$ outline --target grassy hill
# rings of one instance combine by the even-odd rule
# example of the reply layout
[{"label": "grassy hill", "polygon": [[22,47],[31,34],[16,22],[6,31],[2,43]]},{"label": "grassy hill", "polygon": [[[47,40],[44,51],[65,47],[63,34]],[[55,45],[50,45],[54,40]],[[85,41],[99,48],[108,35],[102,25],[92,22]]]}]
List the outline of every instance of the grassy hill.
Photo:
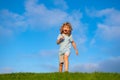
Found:
[{"label": "grassy hill", "polygon": [[120,80],[120,73],[106,73],[95,72],[91,73],[18,73],[4,74],[0,74],[0,80]]}]

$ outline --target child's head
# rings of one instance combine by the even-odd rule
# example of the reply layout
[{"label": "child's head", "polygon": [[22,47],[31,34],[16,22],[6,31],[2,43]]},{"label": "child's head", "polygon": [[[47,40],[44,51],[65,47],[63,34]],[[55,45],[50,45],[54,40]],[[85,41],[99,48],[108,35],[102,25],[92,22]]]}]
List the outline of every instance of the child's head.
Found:
[{"label": "child's head", "polygon": [[70,36],[72,31],[72,27],[70,23],[68,22],[64,23],[61,27],[60,31],[61,35],[62,33],[67,34]]}]

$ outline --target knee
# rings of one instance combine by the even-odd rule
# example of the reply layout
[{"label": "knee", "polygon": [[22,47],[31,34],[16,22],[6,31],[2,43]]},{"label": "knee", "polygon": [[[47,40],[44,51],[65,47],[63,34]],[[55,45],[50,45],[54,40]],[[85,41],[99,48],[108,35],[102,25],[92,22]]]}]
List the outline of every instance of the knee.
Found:
[{"label": "knee", "polygon": [[60,63],[59,66],[63,66],[63,63]]},{"label": "knee", "polygon": [[64,58],[68,59],[68,56],[66,55],[64,55]]}]

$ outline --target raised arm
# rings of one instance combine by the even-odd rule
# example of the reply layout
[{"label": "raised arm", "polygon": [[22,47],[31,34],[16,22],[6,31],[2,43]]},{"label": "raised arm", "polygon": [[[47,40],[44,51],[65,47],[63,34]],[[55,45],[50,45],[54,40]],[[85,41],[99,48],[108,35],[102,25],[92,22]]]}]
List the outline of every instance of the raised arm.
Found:
[{"label": "raised arm", "polygon": [[78,54],[78,52],[76,44],[73,40],[72,42],[72,45],[76,53],[77,56]]}]

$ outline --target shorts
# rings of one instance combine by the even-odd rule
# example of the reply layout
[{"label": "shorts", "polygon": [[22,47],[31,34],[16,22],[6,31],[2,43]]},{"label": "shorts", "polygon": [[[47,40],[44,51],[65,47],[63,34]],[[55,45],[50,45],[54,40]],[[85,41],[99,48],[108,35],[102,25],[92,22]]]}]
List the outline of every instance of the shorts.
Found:
[{"label": "shorts", "polygon": [[70,54],[70,52],[66,52],[63,54],[59,54],[59,63],[64,63],[64,55],[65,55],[69,56]]},{"label": "shorts", "polygon": [[59,51],[59,55],[64,55],[64,54],[68,56],[70,55],[70,49],[64,49]]}]

